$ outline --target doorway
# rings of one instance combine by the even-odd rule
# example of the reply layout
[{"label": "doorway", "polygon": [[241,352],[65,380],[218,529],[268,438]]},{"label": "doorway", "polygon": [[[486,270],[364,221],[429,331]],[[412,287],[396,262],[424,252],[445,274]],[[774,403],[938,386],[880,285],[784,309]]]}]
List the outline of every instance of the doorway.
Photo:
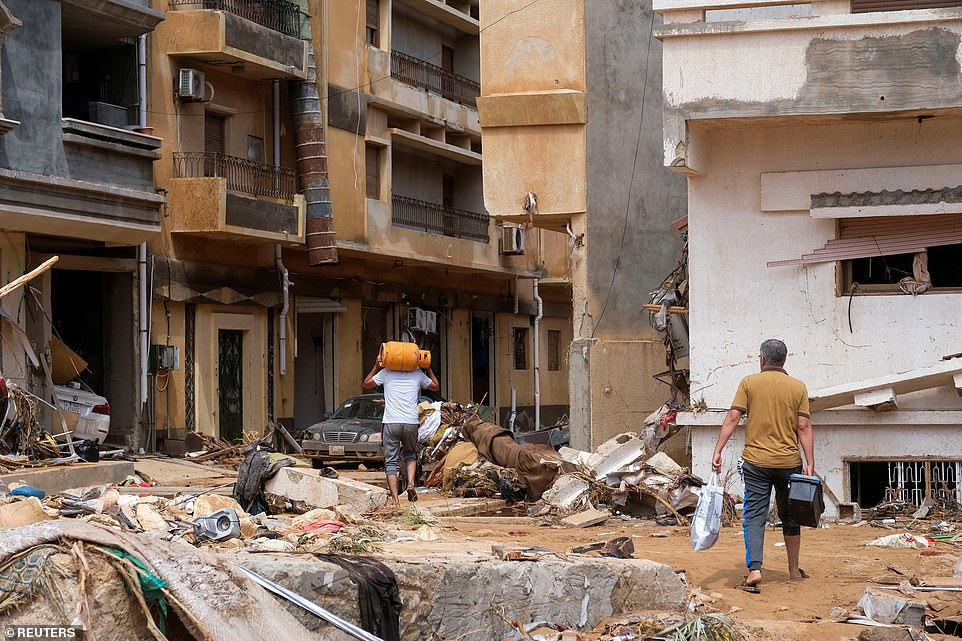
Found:
[{"label": "doorway", "polygon": [[494,406],[494,333],[493,318],[491,314],[477,313],[472,313],[471,320],[472,387],[472,402],[481,403],[483,398],[485,405]]},{"label": "doorway", "polygon": [[243,365],[244,331],[238,330],[218,329],[218,372],[219,434],[222,439],[232,442],[242,440],[244,427],[243,396]]},{"label": "doorway", "polygon": [[362,359],[359,383],[373,366],[379,354],[383,342],[394,340],[394,326],[391,306],[387,305],[382,306],[364,305],[362,309]]},{"label": "doorway", "polygon": [[323,420],[326,413],[334,410],[342,399],[335,398],[334,381],[334,329],[335,321],[333,313],[299,313],[297,317],[297,339],[295,367],[295,392],[294,415],[295,429],[301,430]]}]

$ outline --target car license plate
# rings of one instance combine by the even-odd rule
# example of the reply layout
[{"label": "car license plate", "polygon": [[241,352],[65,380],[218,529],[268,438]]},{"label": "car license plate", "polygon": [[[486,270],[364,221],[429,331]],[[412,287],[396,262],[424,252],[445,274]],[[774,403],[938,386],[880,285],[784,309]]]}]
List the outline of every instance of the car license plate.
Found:
[{"label": "car license plate", "polygon": [[61,403],[64,410],[80,414],[83,408],[80,404],[69,401],[62,401]]},{"label": "car license plate", "polygon": [[330,445],[329,448],[329,453],[332,455],[344,455],[345,451],[345,447],[342,445]]}]

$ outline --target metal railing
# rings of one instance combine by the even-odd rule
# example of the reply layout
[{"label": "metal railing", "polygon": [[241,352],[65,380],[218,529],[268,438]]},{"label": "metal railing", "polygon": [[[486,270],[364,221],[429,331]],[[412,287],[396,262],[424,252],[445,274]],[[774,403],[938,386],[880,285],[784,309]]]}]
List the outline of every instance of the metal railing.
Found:
[{"label": "metal railing", "polygon": [[184,6],[194,8],[225,11],[246,19],[289,36],[299,38],[301,31],[301,11],[297,4],[284,0],[170,0],[170,5],[174,7]]},{"label": "metal railing", "polygon": [[487,243],[489,239],[489,218],[488,214],[457,209],[403,196],[392,195],[392,225],[458,238],[463,238]]},{"label": "metal railing", "polygon": [[175,152],[173,155],[175,178],[221,177],[226,179],[228,189],[250,195],[274,198],[292,202],[295,192],[295,171],[224,154],[207,152]]},{"label": "metal railing", "polygon": [[480,84],[470,79],[445,70],[440,67],[396,50],[392,50],[391,65],[391,73],[392,77],[405,83],[440,95],[452,101],[471,106],[475,106],[475,100],[480,94]]}]

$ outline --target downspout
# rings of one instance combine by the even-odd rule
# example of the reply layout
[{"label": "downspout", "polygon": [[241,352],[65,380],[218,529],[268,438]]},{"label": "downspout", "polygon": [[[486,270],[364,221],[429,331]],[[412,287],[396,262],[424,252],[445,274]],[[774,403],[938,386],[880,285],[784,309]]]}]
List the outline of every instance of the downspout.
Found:
[{"label": "downspout", "polygon": [[[287,317],[289,309],[289,294],[290,286],[289,273],[282,260],[282,248],[281,244],[275,244],[275,264],[279,274],[283,300],[279,318],[279,371],[282,376],[286,374],[287,356]],[[280,98],[280,80],[273,80],[273,154],[274,166],[279,169],[281,164],[281,151],[280,147],[281,129]]]},{"label": "downspout", "polygon": [[141,243],[138,247],[137,257],[138,267],[139,328],[140,350],[140,402],[142,406],[147,401],[148,379],[148,343],[149,335],[147,313],[148,304],[147,261],[147,243]]},{"label": "downspout", "polygon": [[313,42],[308,39],[308,79],[290,83],[290,97],[295,139],[298,182],[299,191],[304,195],[306,211],[306,243],[308,251],[308,264],[312,266],[338,263],[327,167],[325,122],[319,94]]},{"label": "downspout", "polygon": [[138,37],[137,44],[138,72],[138,127],[142,129],[147,127],[147,83],[146,60],[146,34],[143,34]]},{"label": "downspout", "polygon": [[543,317],[543,301],[539,294],[539,278],[533,278],[533,294],[534,298],[537,302],[537,313],[534,323],[534,387],[535,409],[535,430],[540,429],[540,369],[539,346],[540,342],[539,338],[540,322]]},{"label": "downspout", "polygon": [[287,317],[289,309],[289,290],[290,286],[289,273],[282,260],[282,249],[280,243],[275,246],[275,264],[280,276],[283,301],[279,317],[279,370],[281,375],[286,375],[287,331]]}]

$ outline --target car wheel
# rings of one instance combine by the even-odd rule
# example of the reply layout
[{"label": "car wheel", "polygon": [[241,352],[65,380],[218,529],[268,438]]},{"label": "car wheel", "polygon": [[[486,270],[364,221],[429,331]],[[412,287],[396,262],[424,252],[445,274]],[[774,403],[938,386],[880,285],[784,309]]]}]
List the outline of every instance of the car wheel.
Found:
[{"label": "car wheel", "polygon": [[311,465],[313,469],[321,469],[325,466],[324,465],[322,460],[318,458],[311,458]]}]

